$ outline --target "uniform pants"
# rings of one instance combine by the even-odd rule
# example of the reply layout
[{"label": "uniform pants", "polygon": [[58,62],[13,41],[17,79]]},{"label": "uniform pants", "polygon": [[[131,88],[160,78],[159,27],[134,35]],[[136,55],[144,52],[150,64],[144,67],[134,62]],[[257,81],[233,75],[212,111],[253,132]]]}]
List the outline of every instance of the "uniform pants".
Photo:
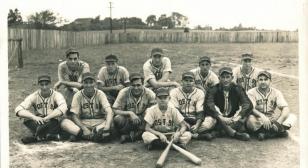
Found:
[{"label": "uniform pants", "polygon": [[139,116],[141,123],[137,125],[133,124],[133,123],[129,117],[121,115],[116,115],[114,118],[114,125],[117,130],[118,130],[120,134],[128,134],[132,131],[137,132],[143,132],[145,129],[145,122],[142,117]]},{"label": "uniform pants", "polygon": [[[202,133],[210,130],[214,128],[217,122],[218,121],[214,118],[210,116],[206,116],[197,131],[197,133]],[[196,119],[186,118],[185,119],[186,123],[190,124],[187,126],[190,127],[196,124]]]},{"label": "uniform pants", "polygon": [[[142,138],[145,144],[150,144],[153,140],[158,139],[159,139],[159,137],[152,133],[147,131],[146,131],[142,134]],[[179,143],[185,145],[190,141],[192,136],[190,132],[189,131],[185,131],[179,138]]]},{"label": "uniform pants", "polygon": [[24,125],[31,131],[34,136],[44,137],[48,134],[56,134],[60,133],[60,128],[59,121],[56,119],[50,119],[50,121],[45,123],[41,125],[37,124],[36,122],[32,120],[28,120],[24,121]]}]

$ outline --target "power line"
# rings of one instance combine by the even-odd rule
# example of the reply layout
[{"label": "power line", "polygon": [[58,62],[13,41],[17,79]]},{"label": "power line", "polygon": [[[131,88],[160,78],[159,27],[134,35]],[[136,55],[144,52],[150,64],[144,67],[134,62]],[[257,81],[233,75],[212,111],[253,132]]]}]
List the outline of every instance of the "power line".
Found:
[{"label": "power line", "polygon": [[110,33],[112,33],[112,10],[113,6],[112,8],[112,2],[109,2],[110,6],[109,5],[110,11]]}]

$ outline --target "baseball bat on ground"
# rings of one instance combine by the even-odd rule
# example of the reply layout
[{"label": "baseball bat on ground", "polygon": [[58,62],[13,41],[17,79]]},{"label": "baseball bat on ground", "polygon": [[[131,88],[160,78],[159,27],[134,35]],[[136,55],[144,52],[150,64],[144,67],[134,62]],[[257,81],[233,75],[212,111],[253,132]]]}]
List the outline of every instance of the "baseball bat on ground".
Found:
[{"label": "baseball bat on ground", "polygon": [[202,160],[200,158],[189,152],[176,145],[172,143],[167,141],[167,142],[169,145],[172,144],[172,147],[186,157],[194,163],[194,164],[199,165],[200,165]]},{"label": "baseball bat on ground", "polygon": [[171,146],[173,143],[173,138],[169,143],[168,141],[168,145],[162,153],[159,158],[156,164],[156,167],[159,168],[163,167],[165,161],[170,150]]}]

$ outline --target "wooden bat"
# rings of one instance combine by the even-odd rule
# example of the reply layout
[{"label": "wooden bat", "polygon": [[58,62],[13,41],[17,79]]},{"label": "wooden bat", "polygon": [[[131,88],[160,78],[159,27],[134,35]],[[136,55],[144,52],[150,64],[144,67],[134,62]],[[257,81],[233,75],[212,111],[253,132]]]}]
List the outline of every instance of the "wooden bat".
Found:
[{"label": "wooden bat", "polygon": [[171,143],[172,145],[172,147],[186,157],[194,163],[194,164],[199,165],[200,165],[202,160],[200,158],[193,154],[189,152],[174,144],[172,144],[173,143],[167,141],[167,142],[170,146]]},{"label": "wooden bat", "polygon": [[165,161],[170,150],[171,146],[173,143],[173,138],[169,143],[168,141],[168,145],[162,153],[159,158],[156,164],[156,167],[159,168],[163,167]]}]

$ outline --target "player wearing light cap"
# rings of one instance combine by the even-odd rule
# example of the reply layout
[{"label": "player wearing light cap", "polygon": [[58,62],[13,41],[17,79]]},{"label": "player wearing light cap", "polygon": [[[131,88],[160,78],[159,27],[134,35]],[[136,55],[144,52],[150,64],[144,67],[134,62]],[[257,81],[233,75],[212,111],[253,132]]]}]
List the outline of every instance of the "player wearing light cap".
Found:
[{"label": "player wearing light cap", "polygon": [[208,140],[210,140],[213,138],[205,132],[210,129],[215,125],[216,121],[215,119],[209,116],[204,118],[204,110],[203,103],[204,105],[205,94],[202,90],[195,87],[194,85],[195,81],[194,74],[191,72],[184,72],[182,75],[182,86],[177,88],[172,89],[170,92],[171,102],[180,112],[183,115],[188,127],[189,127],[190,131],[194,134],[193,138]]},{"label": "player wearing light cap", "polygon": [[249,134],[242,132],[240,132],[243,127],[247,117],[251,112],[252,108],[252,104],[249,99],[245,91],[241,86],[234,83],[231,81],[233,80],[232,69],[228,67],[224,67],[219,70],[219,75],[220,83],[209,89],[206,95],[206,103],[205,113],[213,117],[217,120],[216,128],[215,128],[213,133],[217,131],[221,134],[221,133],[225,133],[229,136],[237,139],[246,141],[250,139]]},{"label": "player wearing light cap", "polygon": [[99,71],[97,78],[98,78],[98,84],[97,88],[103,91],[106,95],[110,104],[113,104],[120,90],[129,85],[129,73],[125,67],[121,66],[118,65],[118,59],[116,55],[110,55],[106,56],[105,59],[106,66],[102,67]]},{"label": "player wearing light cap", "polygon": [[129,141],[133,141],[137,139],[140,139],[145,127],[145,123],[143,119],[145,114],[145,110],[150,107],[156,103],[155,98],[155,93],[148,88],[144,88],[143,83],[144,79],[142,75],[138,73],[131,73],[130,76],[130,80],[131,86],[125,88],[120,91],[113,105],[113,108],[116,115],[114,118],[114,123],[115,127],[121,135],[121,143]]},{"label": "player wearing light cap", "polygon": [[[270,73],[266,71],[260,71],[257,77],[258,82],[257,83],[257,87],[252,89],[248,91],[248,95],[253,105],[253,114],[248,117],[247,124],[247,128],[252,131],[256,133],[259,140],[263,140],[267,138],[280,137],[284,137],[288,135],[287,131],[294,123],[296,118],[292,113],[291,115],[289,111],[288,105],[281,92],[275,88],[271,87],[271,80],[272,78]],[[278,107],[279,111],[276,110]]]},{"label": "player wearing light cap", "polygon": [[243,53],[241,57],[241,65],[233,69],[233,73],[234,79],[233,77],[234,82],[240,85],[244,88],[246,92],[250,89],[256,87],[257,77],[258,74],[261,70],[252,66],[253,56],[253,54],[251,53]]},{"label": "player wearing light cap", "polygon": [[208,56],[204,56],[199,58],[199,67],[191,70],[193,73],[195,77],[195,81],[196,87],[202,90],[206,93],[206,92],[210,86],[211,87],[219,83],[219,80],[217,76],[214,72],[210,70],[211,68],[211,60]]},{"label": "player wearing light cap", "polygon": [[22,103],[17,106],[15,110],[16,116],[21,117],[19,118],[24,118],[24,125],[32,132],[33,136],[23,138],[22,142],[26,144],[43,140],[48,140],[56,138],[59,141],[59,134],[60,128],[59,124],[58,117],[66,113],[67,107],[64,97],[58,92],[51,89],[51,80],[50,76],[46,75],[38,76],[38,84],[40,89],[36,91],[27,97]]},{"label": "player wearing light cap", "polygon": [[146,123],[145,131],[142,136],[144,143],[148,145],[149,150],[157,148],[164,148],[167,144],[166,142],[168,134],[173,136],[174,143],[179,143],[179,145],[185,148],[187,143],[191,140],[191,133],[185,129],[187,129],[184,118],[178,110],[168,103],[170,102],[169,90],[166,88],[160,88],[156,90],[156,98],[157,104],[147,109],[144,119]]},{"label": "player wearing light cap", "polygon": [[169,58],[164,56],[163,50],[160,48],[153,48],[151,52],[151,59],[148,60],[144,63],[143,68],[144,75],[145,79],[146,87],[152,87],[154,90],[160,87],[176,87],[180,86],[177,82],[169,80],[169,77],[172,72],[170,59]]},{"label": "player wearing light cap", "polygon": [[54,85],[54,89],[56,90],[60,88],[61,86],[65,86],[65,89],[64,96],[66,100],[68,107],[69,108],[70,108],[72,100],[72,98],[76,92],[82,88],[82,83],[81,85],[82,80],[81,75],[86,72],[89,72],[90,70],[88,63],[85,62],[79,59],[79,53],[76,49],[72,48],[71,48],[66,51],[65,56],[66,54],[66,61],[63,62],[59,64],[58,69],[58,79],[59,81]]},{"label": "player wearing light cap", "polygon": [[113,112],[105,94],[101,91],[95,88],[96,82],[95,75],[89,72],[87,72],[82,75],[82,79],[83,89],[79,91],[74,95],[70,112],[71,114],[71,119],[65,119],[61,122],[61,126],[63,130],[71,134],[71,141],[82,139],[89,140],[97,142],[101,142],[110,140],[110,132],[112,124]]}]

